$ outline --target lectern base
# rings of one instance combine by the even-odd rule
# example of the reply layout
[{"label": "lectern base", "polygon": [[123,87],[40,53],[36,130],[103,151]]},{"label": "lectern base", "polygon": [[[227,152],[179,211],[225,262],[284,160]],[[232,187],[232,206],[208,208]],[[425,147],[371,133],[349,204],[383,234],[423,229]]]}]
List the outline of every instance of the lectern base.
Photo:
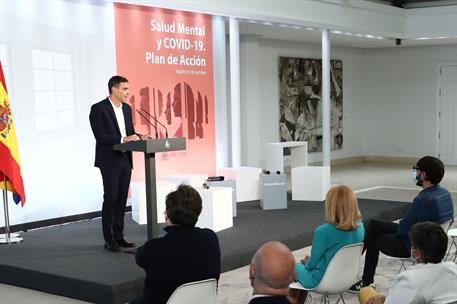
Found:
[{"label": "lectern base", "polygon": [[23,241],[23,238],[19,237],[10,237],[8,241],[6,237],[2,237],[4,238],[0,238],[0,245],[5,244],[15,244],[19,243]]},{"label": "lectern base", "polygon": [[[10,233],[10,238],[16,237],[20,237],[20,234],[18,233]],[[0,234],[0,239],[2,239],[6,238],[6,235],[4,234]]]}]

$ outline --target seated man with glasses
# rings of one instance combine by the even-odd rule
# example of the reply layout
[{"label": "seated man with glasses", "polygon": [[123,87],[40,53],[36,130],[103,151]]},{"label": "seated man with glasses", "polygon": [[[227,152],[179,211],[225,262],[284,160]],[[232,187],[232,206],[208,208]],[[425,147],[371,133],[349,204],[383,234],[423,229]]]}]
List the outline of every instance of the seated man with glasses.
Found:
[{"label": "seated man with glasses", "polygon": [[430,156],[425,156],[419,160],[413,168],[412,175],[413,182],[418,186],[424,188],[414,199],[403,218],[397,223],[372,219],[365,222],[364,252],[366,252],[364,269],[362,279],[354,284],[348,291],[356,294],[361,288],[373,285],[375,272],[378,262],[380,251],[389,256],[404,258],[410,257],[411,243],[408,234],[412,226],[418,223],[428,221],[441,224],[454,219],[453,201],[449,191],[439,185],[444,175],[444,164],[437,158]]}]

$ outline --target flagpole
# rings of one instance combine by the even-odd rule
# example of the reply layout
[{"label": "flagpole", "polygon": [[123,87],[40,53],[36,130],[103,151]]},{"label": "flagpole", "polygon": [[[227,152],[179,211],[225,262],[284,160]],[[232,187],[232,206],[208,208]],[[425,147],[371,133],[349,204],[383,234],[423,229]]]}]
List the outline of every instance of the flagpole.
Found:
[{"label": "flagpole", "polygon": [[3,198],[4,209],[5,225],[5,232],[4,236],[0,236],[0,244],[14,244],[22,242],[23,240],[22,238],[17,236],[18,234],[11,235],[10,231],[9,216],[8,204],[7,187],[7,181],[5,173],[4,175],[4,179]]}]

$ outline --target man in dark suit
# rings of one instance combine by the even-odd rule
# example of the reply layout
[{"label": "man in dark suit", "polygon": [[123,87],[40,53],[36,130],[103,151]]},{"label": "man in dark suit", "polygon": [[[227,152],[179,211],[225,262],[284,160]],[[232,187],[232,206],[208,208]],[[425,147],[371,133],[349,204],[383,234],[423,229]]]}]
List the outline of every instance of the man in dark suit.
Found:
[{"label": "man in dark suit", "polygon": [[293,282],[295,275],[295,260],[289,248],[280,242],[275,241],[271,241],[262,245],[257,251],[252,259],[249,269],[249,274],[253,291],[253,296],[248,304],[291,304],[287,297],[289,284]]},{"label": "man in dark suit", "polygon": [[220,275],[220,248],[217,235],[210,229],[202,229],[195,226],[202,209],[202,201],[198,191],[187,185],[180,185],[177,190],[167,195],[165,217],[167,226],[164,230],[168,233],[165,236],[147,241],[143,246],[139,247],[136,253],[136,263],[145,270],[146,276],[143,297],[130,302],[135,304],[144,303],[165,304],[176,288],[183,284],[191,282],[214,278],[218,280]]},{"label": "man in dark suit", "polygon": [[105,249],[112,251],[120,251],[120,247],[135,247],[134,243],[126,241],[123,234],[124,226],[124,216],[130,181],[131,177],[132,163],[132,152],[122,152],[113,150],[113,146],[117,144],[149,138],[135,133],[132,121],[132,114],[131,107],[124,102],[129,97],[129,84],[127,79],[121,76],[114,76],[108,81],[109,96],[105,99],[93,105],[89,117],[92,130],[96,140],[96,145],[95,166],[100,168],[103,181],[104,197],[102,212],[102,222],[103,234],[105,241]]}]

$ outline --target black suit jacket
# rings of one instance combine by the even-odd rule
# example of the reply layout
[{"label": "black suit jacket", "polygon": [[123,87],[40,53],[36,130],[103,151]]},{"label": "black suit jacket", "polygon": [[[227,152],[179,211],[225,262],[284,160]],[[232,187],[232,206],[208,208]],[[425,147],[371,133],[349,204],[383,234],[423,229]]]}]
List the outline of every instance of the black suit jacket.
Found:
[{"label": "black suit jacket", "polygon": [[143,246],[139,247],[136,253],[136,261],[139,266],[145,270],[146,275],[143,299],[139,302],[144,303],[165,304],[171,295],[177,287],[185,283],[214,278],[218,280],[220,275],[220,249],[217,235],[211,229],[203,229],[191,226],[169,226],[164,229],[168,232],[165,236],[147,241]]},{"label": "black suit jacket", "polygon": [[264,297],[258,297],[250,300],[249,304],[290,304],[290,303],[286,296],[266,296]]},{"label": "black suit jacket", "polygon": [[[121,143],[121,135],[119,127],[112,105],[108,98],[105,99],[93,105],[92,105],[89,117],[90,122],[93,133],[96,139],[96,143],[95,166],[102,169],[116,166],[124,156],[122,152],[113,150],[113,145]],[[122,106],[127,136],[135,134],[132,119],[132,111],[130,106],[123,102]],[[132,168],[132,152],[126,152]]]}]

